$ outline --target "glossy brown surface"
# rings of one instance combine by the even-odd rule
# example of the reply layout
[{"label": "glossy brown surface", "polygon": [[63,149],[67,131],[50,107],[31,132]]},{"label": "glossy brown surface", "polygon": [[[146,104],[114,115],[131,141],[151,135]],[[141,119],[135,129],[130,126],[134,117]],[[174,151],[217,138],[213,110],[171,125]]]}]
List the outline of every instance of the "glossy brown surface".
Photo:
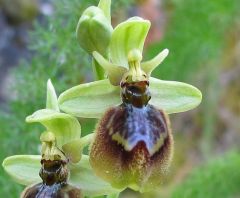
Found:
[{"label": "glossy brown surface", "polygon": [[151,98],[151,96],[148,88],[149,84],[149,82],[147,81],[141,81],[139,82],[123,82],[121,83],[122,93],[122,100],[124,104],[130,104],[133,106],[140,108],[148,104],[148,102]]}]

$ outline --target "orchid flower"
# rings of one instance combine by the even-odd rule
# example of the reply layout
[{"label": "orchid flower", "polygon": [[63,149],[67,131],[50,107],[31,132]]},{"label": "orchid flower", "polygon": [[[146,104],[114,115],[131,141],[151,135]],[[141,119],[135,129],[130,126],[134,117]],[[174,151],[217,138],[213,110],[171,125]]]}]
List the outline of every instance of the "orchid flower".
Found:
[{"label": "orchid flower", "polygon": [[107,79],[93,82],[76,86],[62,93],[58,99],[61,110],[69,114],[79,117],[100,118],[96,128],[95,135],[90,151],[90,163],[97,175],[111,184],[115,188],[124,188],[128,187],[142,192],[152,190],[160,186],[170,164],[173,154],[173,139],[168,114],[182,112],[192,109],[200,104],[202,96],[200,91],[191,85],[185,83],[173,81],[166,81],[151,77],[152,72],[166,57],[169,51],[166,48],[151,60],[142,62],[142,55],[145,40],[150,27],[150,22],[139,17],[133,17],[124,22],[117,25],[113,31],[109,48],[109,58],[105,58],[99,51],[93,51],[93,57],[104,70],[107,75]]}]

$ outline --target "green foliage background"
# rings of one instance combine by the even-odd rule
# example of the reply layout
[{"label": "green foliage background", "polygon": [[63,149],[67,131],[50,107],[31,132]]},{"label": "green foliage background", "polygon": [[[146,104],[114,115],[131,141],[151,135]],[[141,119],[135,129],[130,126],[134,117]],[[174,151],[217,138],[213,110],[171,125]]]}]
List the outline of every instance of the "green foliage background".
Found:
[{"label": "green foliage background", "polygon": [[[51,78],[58,94],[72,86],[83,82],[92,80],[91,62],[88,56],[79,46],[75,37],[75,31],[76,25],[83,9],[90,5],[98,3],[94,0],[87,1],[81,0],[58,0],[53,2],[55,9],[54,14],[41,23],[35,23],[34,30],[31,34],[30,48],[35,52],[30,62],[22,61],[21,65],[12,71],[15,81],[12,91],[15,95],[15,99],[9,101],[7,108],[0,111],[0,124],[1,128],[0,137],[1,141],[0,148],[0,160],[2,161],[6,156],[18,154],[38,154],[39,134],[43,129],[40,125],[25,124],[25,117],[36,110],[45,107],[45,92],[47,79]],[[216,116],[220,92],[217,78],[220,71],[221,61],[220,57],[224,55],[226,42],[230,30],[237,22],[239,16],[240,0],[220,0],[216,1],[200,0],[173,0],[169,1],[164,0],[164,9],[168,18],[165,35],[162,41],[151,46],[146,53],[146,57],[152,57],[163,48],[169,48],[171,53],[159,69],[155,71],[154,75],[163,79],[185,81],[197,86],[203,91],[204,100],[199,111],[200,116],[199,120],[202,131],[200,149],[202,153],[210,158],[214,139],[214,135],[217,129]],[[236,187],[240,184],[239,163],[240,157],[238,151],[220,159],[214,160],[203,167],[194,170],[190,177],[175,189],[172,198],[183,197],[208,197],[232,197],[239,194],[240,190]],[[0,198],[9,195],[17,198],[23,187],[13,183],[0,167]],[[94,126],[92,120],[81,120],[83,124],[83,134],[93,130]],[[133,2],[125,0],[113,1],[115,10],[121,7],[127,8]],[[226,185],[220,185],[223,180]],[[209,181],[214,175],[214,180]]]}]

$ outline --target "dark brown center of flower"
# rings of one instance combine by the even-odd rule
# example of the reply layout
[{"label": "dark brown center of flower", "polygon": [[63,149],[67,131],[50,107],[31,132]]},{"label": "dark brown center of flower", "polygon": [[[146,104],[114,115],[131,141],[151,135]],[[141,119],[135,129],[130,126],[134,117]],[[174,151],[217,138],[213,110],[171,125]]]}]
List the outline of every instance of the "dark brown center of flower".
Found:
[{"label": "dark brown center of flower", "polygon": [[52,160],[54,161],[48,160],[43,160],[45,159],[41,160],[42,167],[39,174],[43,181],[43,184],[49,185],[66,183],[67,182],[68,174],[68,169],[65,161],[61,160]]},{"label": "dark brown center of flower", "polygon": [[147,81],[141,81],[139,82],[125,82],[121,83],[122,93],[122,99],[123,103],[127,104],[131,104],[136,107],[140,108],[147,105],[151,97],[149,90],[149,82]]}]

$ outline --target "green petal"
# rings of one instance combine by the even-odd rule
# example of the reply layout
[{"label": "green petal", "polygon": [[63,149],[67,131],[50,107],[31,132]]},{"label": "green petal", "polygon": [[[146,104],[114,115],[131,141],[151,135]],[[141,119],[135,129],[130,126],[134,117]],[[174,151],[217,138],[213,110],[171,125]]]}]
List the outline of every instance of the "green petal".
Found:
[{"label": "green petal", "polygon": [[68,182],[72,184],[72,185],[77,186],[81,189],[83,190],[85,196],[98,196],[112,194],[118,193],[121,190],[112,188],[111,185],[106,182],[102,180],[94,174],[91,167],[89,163],[89,157],[85,155],[84,155],[79,163],[70,167],[71,171],[70,181]]},{"label": "green petal", "polygon": [[148,75],[150,76],[151,72],[166,58],[169,52],[169,50],[168,49],[164,49],[164,50],[160,52],[157,56],[150,60],[145,62],[141,63],[141,67],[144,72]]},{"label": "green petal", "polygon": [[102,80],[84,84],[79,85],[72,88],[62,93],[59,97],[59,105],[61,110],[78,117],[93,118],[98,118],[110,107],[117,105],[121,103],[120,92],[120,88],[117,86],[112,86],[107,78],[106,80]]},{"label": "green petal", "polygon": [[42,124],[46,127],[48,131],[53,132],[56,138],[57,146],[60,148],[65,144],[72,140],[79,139],[81,134],[81,127],[78,120],[74,117],[70,115],[64,113],[60,113],[49,109],[43,109],[37,111],[31,115],[26,118],[26,121],[30,123],[36,122],[40,122]]},{"label": "green petal", "polygon": [[11,176],[13,180],[20,184],[25,185],[29,185],[35,183],[41,182],[41,177],[40,179],[39,173],[41,166],[40,162],[41,158],[41,156],[39,155],[16,155],[7,158],[4,160],[2,165],[5,171]]},{"label": "green petal", "polygon": [[81,160],[83,148],[91,143],[94,135],[92,132],[91,134],[89,134],[80,139],[74,140],[65,144],[62,148],[63,148],[64,153],[65,153],[67,158],[70,159],[71,162],[76,163],[80,161]]},{"label": "green petal", "polygon": [[168,114],[182,112],[190,110],[194,108],[199,105],[202,99],[202,95],[200,91],[198,89],[191,85],[185,83],[173,81],[165,81],[154,78],[150,78],[150,91],[152,98],[151,96],[150,104],[151,104],[163,110]]},{"label": "green petal", "polygon": [[142,54],[145,39],[149,30],[150,26],[150,22],[139,17],[133,17],[124,22],[119,24],[114,30],[112,36],[110,44],[110,57],[113,63],[128,68],[128,54],[131,50],[138,49]]},{"label": "green petal", "polygon": [[123,74],[127,72],[127,69],[123,67],[115,65],[111,63],[102,56],[102,55],[95,51],[94,53],[93,51],[93,56],[99,64],[101,66],[102,66],[107,73],[109,80],[111,83],[111,84],[116,86],[119,85],[122,78]]},{"label": "green petal", "polygon": [[50,79],[49,79],[47,83],[47,96],[46,107],[47,109],[51,109],[54,110],[59,111],[57,96],[54,88]]}]

